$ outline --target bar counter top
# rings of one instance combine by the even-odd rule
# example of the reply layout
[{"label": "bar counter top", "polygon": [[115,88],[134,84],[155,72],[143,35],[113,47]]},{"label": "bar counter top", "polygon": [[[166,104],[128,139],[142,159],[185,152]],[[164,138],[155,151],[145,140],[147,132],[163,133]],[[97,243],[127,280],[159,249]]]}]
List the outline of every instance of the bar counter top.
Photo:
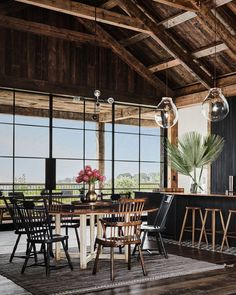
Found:
[{"label": "bar counter top", "polygon": [[218,193],[214,194],[200,193],[186,193],[182,192],[184,193],[178,192],[168,192],[160,191],[161,194],[168,194],[178,196],[195,197],[219,197],[228,198],[226,199],[231,198],[236,198],[236,195],[216,194]]}]

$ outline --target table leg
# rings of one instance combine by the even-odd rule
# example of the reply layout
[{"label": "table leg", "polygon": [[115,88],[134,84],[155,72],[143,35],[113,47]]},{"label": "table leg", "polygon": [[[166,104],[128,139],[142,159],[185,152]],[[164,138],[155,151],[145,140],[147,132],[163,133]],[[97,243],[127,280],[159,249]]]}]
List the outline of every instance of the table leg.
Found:
[{"label": "table leg", "polygon": [[81,269],[86,269],[87,267],[87,258],[86,260],[87,254],[86,236],[86,214],[81,214],[80,217],[80,265]]},{"label": "table leg", "polygon": [[97,215],[97,237],[100,238],[102,237],[102,226],[100,220],[99,222],[100,217],[101,219],[103,215]]},{"label": "table leg", "polygon": [[[58,214],[55,214],[55,233],[60,235],[61,233],[61,216],[58,212]],[[61,251],[60,246],[61,248],[61,243],[59,242],[57,242],[55,246],[55,258],[56,260],[60,260],[61,258]]]},{"label": "table leg", "polygon": [[94,253],[94,249],[95,235],[95,230],[94,232],[95,226],[95,217],[94,215],[90,215],[90,253],[92,254]]}]

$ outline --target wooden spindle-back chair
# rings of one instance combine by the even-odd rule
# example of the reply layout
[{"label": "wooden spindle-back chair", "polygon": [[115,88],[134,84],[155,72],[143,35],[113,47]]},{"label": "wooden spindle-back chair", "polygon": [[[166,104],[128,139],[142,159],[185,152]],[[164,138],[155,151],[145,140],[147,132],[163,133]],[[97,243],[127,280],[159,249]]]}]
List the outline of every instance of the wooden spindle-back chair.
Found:
[{"label": "wooden spindle-back chair", "polygon": [[143,274],[146,275],[146,272],[143,258],[140,246],[141,244],[140,234],[141,232],[141,217],[145,201],[144,199],[121,199],[119,202],[118,210],[111,213],[105,215],[100,221],[102,225],[103,231],[103,237],[96,237],[96,245],[98,245],[96,257],[93,270],[93,274],[96,274],[99,257],[102,247],[110,247],[111,271],[111,280],[114,280],[114,247],[128,246],[128,269],[131,270],[131,245],[136,245],[139,251],[141,266],[142,266]]}]

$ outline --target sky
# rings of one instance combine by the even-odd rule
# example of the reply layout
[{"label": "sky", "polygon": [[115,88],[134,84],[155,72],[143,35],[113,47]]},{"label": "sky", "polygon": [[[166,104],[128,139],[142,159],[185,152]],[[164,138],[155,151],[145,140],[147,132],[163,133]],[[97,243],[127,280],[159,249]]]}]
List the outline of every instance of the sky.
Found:
[{"label": "sky", "polygon": [[[42,183],[45,179],[45,158],[49,157],[49,122],[48,118],[41,118],[20,116],[16,116],[16,122],[15,135],[15,152],[16,158],[15,162],[16,178],[20,177],[25,173],[27,182],[36,183]],[[53,157],[57,158],[57,181],[67,178],[73,178],[83,168],[83,164],[82,160],[75,160],[75,158],[83,158],[83,130],[67,129],[70,128],[83,128],[83,121],[55,119],[53,121],[54,128],[53,131]],[[139,136],[134,132],[138,132],[138,126],[116,125],[114,131],[123,133],[115,133],[115,158],[117,161],[115,164],[115,176],[128,172],[132,174],[138,174],[138,163],[133,161],[139,161]],[[12,156],[13,152],[13,126],[3,123],[12,123],[12,116],[3,114],[0,114],[0,183],[12,181],[12,160],[3,156]],[[159,161],[160,157],[160,138],[157,136],[152,136],[149,134],[159,134],[159,128],[141,128],[141,132],[150,135],[141,135],[141,161]],[[96,130],[86,130],[85,143],[85,157],[92,159],[85,162],[93,166],[91,168],[97,168],[96,137]],[[107,124],[105,135],[105,175],[107,179],[111,179],[112,140],[111,124]],[[158,172],[159,168],[159,164],[147,163],[141,163],[141,172]],[[96,125],[92,122],[86,122],[86,128],[94,129]],[[23,126],[19,124],[33,124],[37,126]],[[21,157],[38,157],[28,159]],[[124,133],[129,131],[131,134]],[[65,129],[57,128],[64,127]]]}]

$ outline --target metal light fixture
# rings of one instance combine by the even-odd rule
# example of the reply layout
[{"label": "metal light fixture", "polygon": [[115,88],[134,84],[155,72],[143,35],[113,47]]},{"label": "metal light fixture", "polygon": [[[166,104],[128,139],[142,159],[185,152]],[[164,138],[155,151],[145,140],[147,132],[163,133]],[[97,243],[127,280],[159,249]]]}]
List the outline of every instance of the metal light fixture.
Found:
[{"label": "metal light fixture", "polygon": [[202,113],[207,120],[214,122],[220,121],[222,120],[228,115],[229,111],[229,105],[225,97],[222,92],[222,89],[217,87],[216,74],[216,21],[217,23],[216,16],[216,0],[215,3],[215,52],[214,59],[215,57],[214,66],[214,88],[211,88],[208,93],[206,97],[202,103]]},{"label": "metal light fixture", "polygon": [[[94,93],[95,99],[94,112],[93,117],[92,115],[93,120],[98,120],[98,115],[100,111],[100,102],[105,100],[100,100],[101,92],[98,88],[97,90],[97,72],[96,74],[97,68],[97,41],[95,44],[95,78],[94,76],[95,84],[95,89]],[[97,9],[95,5],[95,29],[94,27],[95,40],[97,37]],[[107,100],[107,101],[109,104],[113,104],[114,102],[114,98],[110,97]]]}]

